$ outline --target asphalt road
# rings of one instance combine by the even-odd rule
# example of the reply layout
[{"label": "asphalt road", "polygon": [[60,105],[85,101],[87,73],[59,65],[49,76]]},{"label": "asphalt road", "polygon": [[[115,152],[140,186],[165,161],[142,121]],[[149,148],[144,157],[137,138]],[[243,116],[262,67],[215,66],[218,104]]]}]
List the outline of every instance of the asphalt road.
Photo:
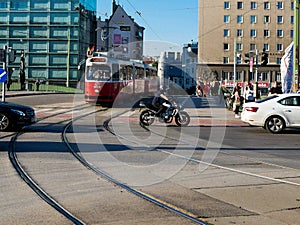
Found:
[{"label": "asphalt road", "polygon": [[[105,161],[99,168],[121,181],[131,184],[146,193],[201,218],[205,218],[210,223],[218,225],[229,224],[299,224],[300,202],[300,167],[299,130],[287,130],[284,134],[276,135],[268,133],[264,129],[238,125],[238,120],[225,126],[195,125],[185,128],[157,124],[150,127],[151,133],[141,128],[136,122],[139,114],[137,110],[111,121],[110,125],[121,137],[111,136],[103,131],[102,122],[110,113],[98,112],[94,123],[93,118],[85,117],[75,123],[80,129],[76,131],[80,138],[69,135],[71,142],[94,148],[100,144],[98,139],[90,139],[91,135],[96,135],[105,149],[117,161]],[[123,191],[111,186],[80,165],[61,144],[60,135],[64,122],[57,123],[56,118],[39,124],[36,131],[20,137],[18,146],[21,150],[20,159],[45,189],[66,206],[82,218],[88,215],[89,224],[167,224],[193,224],[125,194],[120,196],[123,206],[112,200]],[[8,224],[28,224],[33,221],[40,224],[68,224],[69,222],[35,196],[23,183],[9,163],[7,156],[7,145],[10,138],[9,133],[1,133],[0,160],[3,169],[0,178],[1,186],[0,190],[2,203],[0,207],[0,221],[4,221]],[[66,107],[74,101],[74,95],[47,95],[45,96],[29,96],[8,98],[7,101],[30,105],[39,110],[45,110],[49,114]],[[214,119],[211,114],[204,115],[208,108],[205,99],[197,99],[196,106],[205,106],[197,117]],[[155,166],[171,156],[171,160],[156,173]],[[97,156],[90,148],[86,156]],[[44,143],[46,143],[44,150],[34,151]],[[107,216],[107,220],[97,216],[101,212]],[[103,199],[108,208],[98,205]],[[196,109],[186,108],[193,116]],[[128,170],[132,164],[140,170]],[[99,192],[98,187],[104,187],[105,191]],[[233,120],[233,114],[228,114],[229,120]],[[150,146],[156,151],[147,151]],[[144,171],[147,166],[153,169]],[[83,178],[87,180],[82,187]],[[97,128],[91,130],[90,125]],[[121,216],[122,219],[112,219]],[[59,118],[65,119],[66,115]],[[43,218],[47,214],[51,216]]]}]

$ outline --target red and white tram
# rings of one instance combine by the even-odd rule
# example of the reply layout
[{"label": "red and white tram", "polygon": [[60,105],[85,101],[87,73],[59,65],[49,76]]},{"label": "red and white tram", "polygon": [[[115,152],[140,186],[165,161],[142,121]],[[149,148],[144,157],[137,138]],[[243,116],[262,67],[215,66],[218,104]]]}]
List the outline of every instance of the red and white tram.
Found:
[{"label": "red and white tram", "polygon": [[113,103],[116,98],[122,96],[127,97],[139,95],[144,96],[155,93],[159,87],[159,80],[157,76],[157,70],[156,68],[137,61],[112,58],[106,56],[101,53],[95,52],[92,57],[86,60],[85,77],[85,101],[87,102],[108,105]]}]

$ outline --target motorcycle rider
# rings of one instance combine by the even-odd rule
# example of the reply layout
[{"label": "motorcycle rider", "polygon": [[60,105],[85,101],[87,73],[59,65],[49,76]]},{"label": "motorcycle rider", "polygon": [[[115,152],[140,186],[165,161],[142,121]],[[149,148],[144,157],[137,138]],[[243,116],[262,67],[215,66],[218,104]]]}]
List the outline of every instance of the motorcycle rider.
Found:
[{"label": "motorcycle rider", "polygon": [[156,94],[154,98],[153,97],[152,105],[158,109],[157,113],[156,111],[156,116],[159,116],[164,114],[164,118],[167,119],[169,118],[168,113],[168,111],[172,105],[167,96],[166,97],[166,92],[164,88],[161,88]]}]

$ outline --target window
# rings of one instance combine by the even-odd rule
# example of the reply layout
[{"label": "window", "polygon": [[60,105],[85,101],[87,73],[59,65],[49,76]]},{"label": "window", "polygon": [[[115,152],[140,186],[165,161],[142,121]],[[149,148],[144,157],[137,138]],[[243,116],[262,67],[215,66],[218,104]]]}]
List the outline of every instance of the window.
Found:
[{"label": "window", "polygon": [[256,30],[255,29],[251,29],[250,32],[250,37],[256,37]]},{"label": "window", "polygon": [[0,10],[6,10],[8,5],[8,3],[6,2],[0,2]]},{"label": "window", "polygon": [[238,29],[237,32],[237,37],[242,37],[243,35],[243,30],[242,29]]},{"label": "window", "polygon": [[228,43],[224,43],[223,45],[223,49],[224,51],[228,51],[229,49],[229,44]]},{"label": "window", "polygon": [[281,58],[278,58],[277,56],[276,60],[276,64],[279,65],[281,64]]},{"label": "window", "polygon": [[283,49],[283,45],[281,44],[277,44],[276,49],[278,51],[282,51]]},{"label": "window", "polygon": [[263,45],[263,49],[265,49],[265,51],[269,51],[269,44],[268,43],[264,43]]},{"label": "window", "polygon": [[293,24],[294,24],[294,16],[291,16],[290,19],[290,23]]},{"label": "window", "polygon": [[277,4],[277,9],[283,9],[283,2],[282,1],[278,1]]},{"label": "window", "polygon": [[268,80],[268,72],[262,72],[261,71],[260,76],[261,79],[259,80],[266,81]]},{"label": "window", "polygon": [[239,2],[241,1],[237,2],[237,9],[243,9],[243,2]]},{"label": "window", "polygon": [[294,34],[293,30],[290,30],[290,37],[293,38],[294,36]]},{"label": "window", "polygon": [[270,37],[270,31],[268,30],[264,30],[264,36],[265,38]]},{"label": "window", "polygon": [[224,37],[229,37],[230,35],[230,30],[228,29],[224,29]]},{"label": "window", "polygon": [[270,16],[264,16],[264,21],[265,25],[266,23],[270,23]]},{"label": "window", "polygon": [[238,15],[237,18],[237,23],[243,23],[243,16],[242,15]]},{"label": "window", "polygon": [[283,30],[277,30],[277,37],[283,37]]},{"label": "window", "polygon": [[294,10],[294,1],[291,1],[291,10]]},{"label": "window", "polygon": [[269,10],[270,8],[270,2],[264,2],[264,8],[265,10]]},{"label": "window", "polygon": [[250,51],[255,51],[256,49],[256,44],[251,43],[250,46]]},{"label": "window", "polygon": [[257,3],[253,1],[250,3],[250,9],[256,9],[257,7]]},{"label": "window", "polygon": [[288,97],[279,101],[280,104],[290,106],[300,106],[300,97],[296,96],[298,97]]},{"label": "window", "polygon": [[238,51],[242,51],[243,49],[243,44],[241,43],[237,43],[236,46],[236,50]]},{"label": "window", "polygon": [[224,1],[224,9],[230,9],[230,2],[226,1],[225,3]]},{"label": "window", "polygon": [[224,23],[229,23],[230,21],[230,16],[228,15],[224,15]]},{"label": "window", "polygon": [[27,9],[27,1],[22,0],[18,0],[16,1],[11,1],[11,3],[10,8],[14,10],[25,9]]},{"label": "window", "polygon": [[256,18],[258,18],[254,15],[251,15],[250,18],[250,22],[251,24],[256,23]]},{"label": "window", "polygon": [[223,62],[224,64],[228,64],[229,62],[229,57],[223,57]]},{"label": "window", "polygon": [[283,16],[277,16],[277,23],[283,23]]}]

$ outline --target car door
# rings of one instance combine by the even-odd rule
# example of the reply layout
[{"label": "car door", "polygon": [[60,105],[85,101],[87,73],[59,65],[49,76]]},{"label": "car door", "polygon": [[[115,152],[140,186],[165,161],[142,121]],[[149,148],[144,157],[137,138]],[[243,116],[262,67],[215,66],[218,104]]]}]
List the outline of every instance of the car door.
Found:
[{"label": "car door", "polygon": [[279,102],[282,106],[281,108],[283,113],[286,117],[289,122],[292,126],[300,126],[300,95],[298,96],[291,96],[283,99]]}]

